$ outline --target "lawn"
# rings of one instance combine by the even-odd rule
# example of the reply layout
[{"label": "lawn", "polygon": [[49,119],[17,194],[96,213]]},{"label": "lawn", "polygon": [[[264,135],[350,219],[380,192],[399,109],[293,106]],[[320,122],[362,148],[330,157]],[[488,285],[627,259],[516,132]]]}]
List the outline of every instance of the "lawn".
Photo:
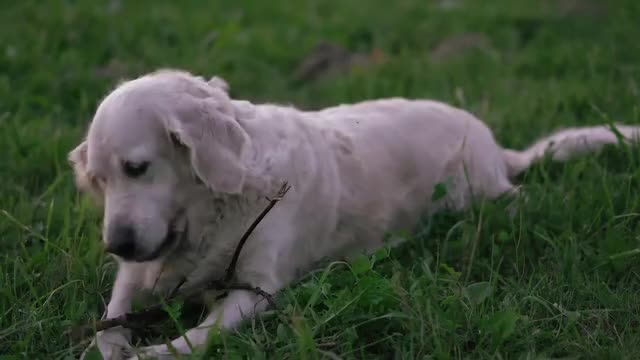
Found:
[{"label": "lawn", "polygon": [[[100,99],[120,80],[162,67],[179,67],[206,76],[217,74],[229,80],[234,98],[294,104],[306,109],[378,97],[395,96],[436,98],[465,108],[487,121],[504,147],[520,148],[558,127],[613,122],[640,123],[640,3],[636,0],[503,0],[481,1],[464,0],[196,1],[26,1],[4,1],[0,13],[0,359],[76,358],[87,343],[72,341],[65,331],[100,316],[109,293],[116,266],[101,248],[99,210],[75,191],[66,155],[81,138]],[[484,202],[461,214],[442,214],[426,219],[419,232],[406,232],[407,245],[347,264],[333,263],[277,296],[278,308],[237,330],[212,337],[208,357],[283,359],[356,358],[360,359],[419,358],[529,359],[538,358],[635,359],[640,357],[640,150],[613,146],[602,153],[558,165],[545,160],[520,177],[529,199],[512,218],[502,202]],[[301,79],[296,69],[323,40],[359,55],[359,64]],[[156,343],[176,333],[174,324],[167,323],[163,333],[149,334]]]}]

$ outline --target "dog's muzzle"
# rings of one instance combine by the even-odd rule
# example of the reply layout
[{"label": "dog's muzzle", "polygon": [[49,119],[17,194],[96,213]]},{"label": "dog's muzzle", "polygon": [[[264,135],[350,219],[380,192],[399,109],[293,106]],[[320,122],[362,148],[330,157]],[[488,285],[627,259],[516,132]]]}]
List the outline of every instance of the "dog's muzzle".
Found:
[{"label": "dog's muzzle", "polygon": [[115,255],[126,261],[137,262],[146,262],[155,260],[167,254],[176,248],[188,234],[188,222],[184,216],[184,212],[180,211],[169,224],[167,234],[159,245],[150,252],[141,252],[142,249],[136,245],[139,241],[132,226],[123,226],[116,229],[116,233],[112,240],[107,244],[106,251]]}]

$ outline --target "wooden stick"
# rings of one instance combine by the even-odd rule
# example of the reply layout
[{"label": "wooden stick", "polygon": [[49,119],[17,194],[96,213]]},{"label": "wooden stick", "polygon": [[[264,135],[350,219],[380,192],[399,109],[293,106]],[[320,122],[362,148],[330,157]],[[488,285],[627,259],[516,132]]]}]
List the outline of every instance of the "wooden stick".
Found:
[{"label": "wooden stick", "polygon": [[251,234],[257,226],[264,218],[275,205],[279,201],[284,197],[291,187],[285,182],[280,189],[277,194],[275,198],[267,198],[269,201],[269,203],[258,217],[254,221],[243,235],[240,240],[236,248],[231,261],[228,267],[227,267],[225,276],[222,283],[228,283],[232,280],[235,275],[235,270],[237,263],[238,259],[246,241]]}]

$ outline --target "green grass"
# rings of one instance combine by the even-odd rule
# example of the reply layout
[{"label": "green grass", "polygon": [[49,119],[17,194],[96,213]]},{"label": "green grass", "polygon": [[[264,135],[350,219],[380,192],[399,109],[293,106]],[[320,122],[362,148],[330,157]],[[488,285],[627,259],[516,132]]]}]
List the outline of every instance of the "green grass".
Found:
[{"label": "green grass", "polygon": [[[164,66],[184,68],[203,75],[219,74],[229,80],[234,97],[295,104],[304,109],[383,96],[430,97],[462,106],[486,120],[504,146],[520,148],[557,127],[616,121],[639,123],[640,39],[640,4],[637,0],[583,1],[577,3],[600,4],[600,12],[560,10],[572,1],[460,1],[455,9],[442,9],[435,0],[248,1],[104,1],[4,1],[0,15],[0,354],[0,358],[65,358],[78,355],[86,344],[74,344],[63,332],[101,315],[116,265],[103,254],[99,231],[99,212],[76,194],[65,155],[79,141],[99,100],[123,77],[134,76]],[[463,214],[441,214],[425,221],[423,229],[404,246],[351,264],[336,263],[278,296],[281,314],[268,313],[234,333],[223,333],[213,338],[208,354],[213,357],[321,359],[334,355],[345,358],[494,358],[517,359],[550,358],[635,359],[640,353],[640,197],[639,188],[640,152],[610,148],[602,154],[560,165],[543,162],[521,177],[530,199],[512,219],[501,202],[480,204]],[[386,55],[385,63],[339,76],[301,84],[292,82],[295,65],[323,38],[359,52],[377,49]],[[484,33],[493,45],[488,49],[467,52],[436,63],[429,56],[430,50],[448,36],[468,32]]]}]

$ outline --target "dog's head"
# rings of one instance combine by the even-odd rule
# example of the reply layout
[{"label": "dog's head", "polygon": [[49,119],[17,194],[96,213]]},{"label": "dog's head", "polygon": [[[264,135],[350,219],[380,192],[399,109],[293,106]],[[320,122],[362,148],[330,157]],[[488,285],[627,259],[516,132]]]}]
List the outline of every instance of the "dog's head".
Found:
[{"label": "dog's head", "polygon": [[103,100],[97,110],[85,140],[68,155],[74,171],[78,188],[92,194],[100,200],[104,207],[103,239],[108,251],[127,261],[141,262],[154,260],[166,254],[184,237],[188,227],[185,210],[193,200],[189,195],[195,186],[207,186],[214,192],[230,194],[241,193],[245,180],[246,158],[250,143],[248,135],[236,120],[226,83],[218,77],[208,81],[183,72],[164,70],[124,83]]}]

